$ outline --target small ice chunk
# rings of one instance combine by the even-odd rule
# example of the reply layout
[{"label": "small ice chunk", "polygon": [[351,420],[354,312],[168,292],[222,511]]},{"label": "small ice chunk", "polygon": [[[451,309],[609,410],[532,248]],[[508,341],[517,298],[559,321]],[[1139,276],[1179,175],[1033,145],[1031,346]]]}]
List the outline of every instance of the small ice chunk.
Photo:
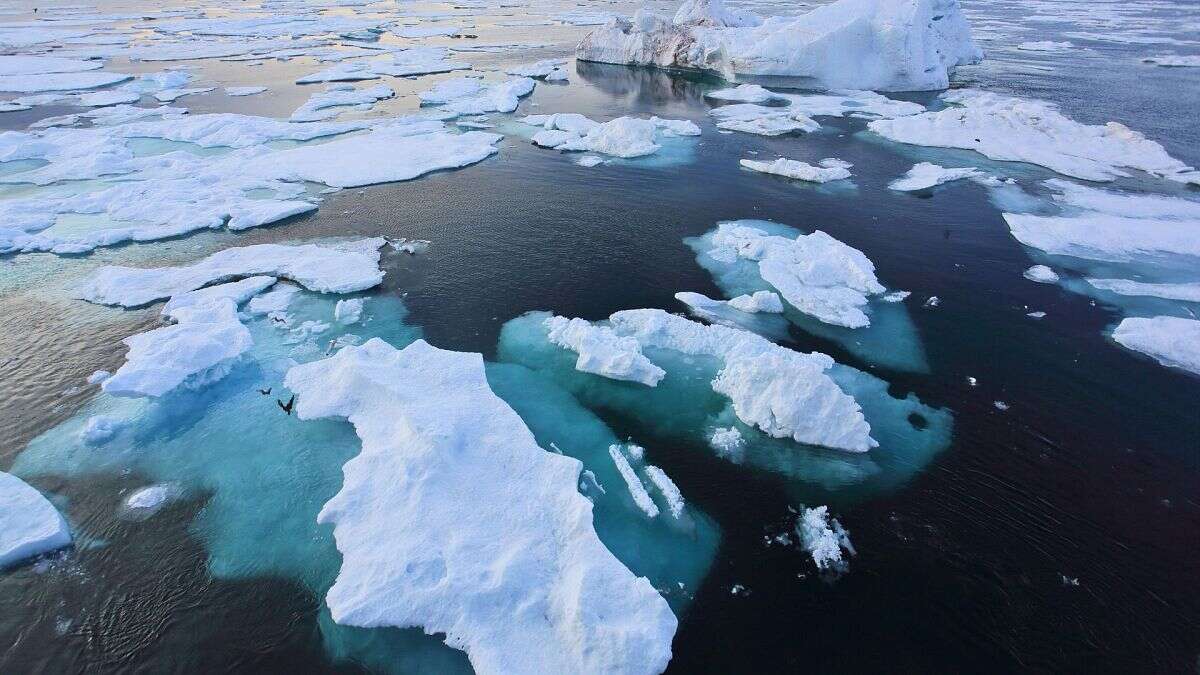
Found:
[{"label": "small ice chunk", "polygon": [[1032,266],[1023,272],[1023,276],[1027,279],[1039,283],[1054,283],[1059,281],[1060,277],[1054,270],[1047,266],[1041,264]]},{"label": "small ice chunk", "polygon": [[745,441],[740,431],[735,427],[717,427],[709,438],[710,445],[720,456],[736,463],[741,461],[743,457]]},{"label": "small ice chunk", "polygon": [[66,521],[54,506],[39,492],[17,477],[0,471],[0,570],[41,554],[56,550],[70,545],[72,538]]},{"label": "small ice chunk", "polygon": [[151,515],[176,498],[181,494],[180,486],[172,483],[160,483],[139,488],[128,495],[124,501],[125,507],[143,517]]},{"label": "small ice chunk", "polygon": [[335,306],[334,317],[336,321],[344,325],[348,325],[356,323],[361,319],[365,300],[364,298],[340,299]]},{"label": "small ice chunk", "polygon": [[830,518],[827,505],[813,508],[806,508],[797,520],[796,529],[804,549],[809,552],[818,569],[822,570],[845,571],[847,564],[843,556],[843,549],[852,556],[856,552],[850,541],[848,533],[841,525],[838,520]]},{"label": "small ice chunk", "polygon": [[757,291],[752,294],[738,296],[728,301],[728,305],[733,308],[744,312],[753,313],[761,312],[766,313],[782,313],[784,310],[782,302],[776,293],[769,291]]},{"label": "small ice chunk", "polygon": [[124,426],[121,420],[107,415],[94,415],[87,420],[80,432],[80,440],[88,445],[100,445],[107,442]]},{"label": "small ice chunk", "polygon": [[608,452],[618,471],[624,480],[632,498],[637,507],[643,511],[648,518],[656,518],[659,514],[658,506],[654,503],[642,482],[623,453],[620,445],[614,444],[609,446]]},{"label": "small ice chunk", "polygon": [[762,104],[777,101],[785,101],[786,99],[759,85],[753,84],[743,84],[736,87],[716,90],[708,92],[704,96],[714,99],[745,103]]}]

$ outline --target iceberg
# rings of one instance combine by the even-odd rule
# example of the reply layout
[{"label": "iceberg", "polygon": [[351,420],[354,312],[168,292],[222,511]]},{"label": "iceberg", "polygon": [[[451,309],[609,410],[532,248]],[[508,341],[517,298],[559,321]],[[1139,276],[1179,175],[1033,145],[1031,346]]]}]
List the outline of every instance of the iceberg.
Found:
[{"label": "iceberg", "polygon": [[490,390],[480,355],[440,350],[419,340],[400,351],[377,338],[358,346],[344,348],[331,358],[292,367],[284,383],[296,393],[299,418],[346,417],[362,440],[362,453],[345,464],[343,488],[322,508],[317,521],[333,525],[334,538],[343,557],[341,570],[325,598],[335,621],[346,625],[420,627],[429,633],[445,633],[447,644],[464,650],[479,673],[588,672],[658,673],[666,667],[677,622],[666,602],[645,578],[635,577],[601,542],[592,526],[592,504],[575,490],[583,466],[578,460],[543,451],[516,412]]},{"label": "iceberg", "polygon": [[787,178],[809,182],[822,183],[849,178],[851,174],[849,170],[850,164],[835,158],[827,158],[820,161],[818,166],[814,166],[801,161],[782,158],[772,161],[762,161],[743,159],[739,162],[742,167],[757,172],[782,176]]},{"label": "iceberg", "polygon": [[1112,337],[1119,344],[1127,348],[1150,356],[1165,366],[1181,369],[1200,375],[1200,320],[1166,316],[1124,318],[1113,332]]},{"label": "iceberg", "polygon": [[0,472],[0,570],[33,557],[71,545],[72,539],[68,525],[60,513],[42,494],[19,478],[8,473]]},{"label": "iceberg", "polygon": [[826,86],[890,91],[946,89],[954,66],[978,62],[983,54],[972,40],[970,27],[957,0],[838,0],[795,18],[762,18],[750,13],[727,10],[721,0],[688,0],[671,19],[641,10],[630,19],[617,17],[583,37],[575,52],[580,60],[608,63],[710,71],[731,80],[738,75],[769,75],[811,78]]},{"label": "iceberg", "polygon": [[1125,169],[1135,169],[1177,182],[1200,184],[1200,172],[1169,156],[1161,145],[1117,122],[1110,122],[1103,126],[1082,124],[1064,115],[1052,104],[1041,100],[1020,98],[971,89],[963,89],[944,93],[940,97],[948,106],[941,110],[869,122],[870,130],[891,141],[916,145],[974,150],[992,159],[1037,164],[1064,175],[1091,181],[1109,181],[1129,175]]}]

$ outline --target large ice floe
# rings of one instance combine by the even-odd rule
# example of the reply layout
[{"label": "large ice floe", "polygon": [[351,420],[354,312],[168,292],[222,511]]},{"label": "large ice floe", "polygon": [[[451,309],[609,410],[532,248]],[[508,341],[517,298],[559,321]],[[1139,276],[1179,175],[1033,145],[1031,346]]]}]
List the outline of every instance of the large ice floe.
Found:
[{"label": "large ice floe", "polygon": [[[225,377],[253,345],[253,338],[239,316],[237,306],[274,284],[280,276],[298,282],[310,290],[334,293],[347,293],[371,288],[381,281],[384,273],[378,269],[380,240],[362,240],[339,248],[310,245],[292,246],[272,244],[226,249],[192,265],[174,268],[100,268],[79,290],[80,297],[95,303],[134,307],[170,297],[161,314],[174,323],[126,338],[126,362],[100,385],[105,392],[115,396],[160,397],[182,386],[197,388]],[[243,278],[228,283],[211,284],[239,277]]]},{"label": "large ice floe", "polygon": [[917,145],[969,149],[996,160],[1015,161],[1039,165],[1068,176],[1095,181],[1110,181],[1127,175],[1130,168],[1178,182],[1200,184],[1200,172],[1169,156],[1161,145],[1117,122],[1110,122],[1105,125],[1088,125],[1077,122],[1064,115],[1051,103],[970,89],[945,92],[940,97],[948,106],[941,110],[870,122],[870,130],[892,141]]},{"label": "large ice floe", "polygon": [[[594,344],[578,343],[576,348],[551,340],[550,333],[578,320],[534,312],[510,321],[501,332],[500,359],[521,364],[547,374],[586,404],[632,416],[659,434],[677,437],[705,448],[719,435],[726,449],[716,451],[723,458],[783,473],[801,486],[822,490],[859,489],[867,492],[898,484],[949,442],[949,414],[920,404],[914,397],[899,400],[888,395],[886,382],[836,363],[825,354],[796,352],[746,330],[720,325],[706,325],[656,309],[619,311],[603,322],[585,322],[617,339],[629,338],[643,357],[665,373],[654,386],[576,367],[596,360],[586,350]],[[606,355],[614,339],[610,339],[597,348]],[[920,429],[911,420],[919,417]]]},{"label": "large ice floe", "polygon": [[566,151],[592,152],[613,157],[629,159],[657,153],[671,139],[698,136],[702,132],[695,123],[687,120],[673,120],[654,117],[643,119],[625,116],[601,123],[576,113],[558,113],[526,116],[520,120],[524,124],[540,129],[531,139],[535,145]]},{"label": "large ice floe", "polygon": [[955,66],[980,61],[982,53],[972,40],[969,25],[956,0],[838,0],[795,18],[761,17],[750,12],[727,10],[721,0],[686,0],[672,19],[641,10],[630,19],[616,18],[585,36],[575,51],[580,60],[608,63],[710,71],[731,79],[738,75],[771,75],[810,78],[826,86],[892,91],[945,89],[949,83],[949,74]]},{"label": "large ice floe", "polygon": [[802,181],[820,183],[846,179],[851,176],[849,169],[852,165],[836,158],[828,158],[821,160],[816,167],[801,161],[782,158],[772,161],[764,161],[745,159],[740,160],[739,164],[744,168],[757,172],[775,175]]},{"label": "large ice floe", "polygon": [[1112,338],[1124,347],[1151,356],[1163,365],[1181,369],[1200,375],[1200,320],[1166,316],[1144,318],[1138,317],[1123,319],[1113,332]]},{"label": "large ice floe", "polygon": [[577,490],[582,463],[541,449],[519,416],[489,389],[480,355],[446,351],[418,341],[400,351],[378,339],[357,347],[347,347],[331,358],[291,368],[284,384],[298,395],[297,411],[301,418],[336,417],[350,420],[363,442],[362,453],[344,466],[345,484],[323,508],[317,521],[331,524],[344,563],[326,598],[336,622],[361,626],[418,626],[430,633],[445,633],[447,643],[465,650],[480,673],[593,672],[658,673],[666,667],[677,622],[668,605],[646,578],[638,578],[604,547],[592,526],[592,505]]},{"label": "large ice floe", "polygon": [[[921,371],[927,367],[921,343],[905,306],[878,281],[873,263],[861,252],[818,230],[810,234],[774,222],[749,220],[725,222],[704,235],[684,240],[697,254],[698,263],[712,273],[718,286],[731,298],[763,291],[777,292],[785,302],[784,316],[804,330],[834,341],[866,361],[897,369]],[[730,320],[739,325],[770,335],[780,332],[759,320],[749,324],[736,315],[712,316],[710,306],[698,312],[704,318],[724,323]]]},{"label": "large ice floe", "polygon": [[41,554],[56,550],[70,545],[72,540],[70,530],[65,520],[55,507],[39,492],[19,478],[8,473],[0,472],[0,570]]},{"label": "large ice floe", "polygon": [[[443,355],[463,369],[442,368],[420,359],[446,379],[427,382],[409,370],[387,382],[412,389],[414,402],[430,419],[393,414],[391,398],[375,398],[396,425],[439,421],[491,442],[487,445],[422,445],[417,436],[388,436],[385,455],[375,456],[347,422],[333,419],[301,421],[280,411],[275,398],[290,398],[284,381],[290,369],[357,344],[407,346],[419,337],[398,297],[373,294],[354,324],[332,321],[339,299],[282,282],[267,287],[259,275],[185,292],[192,283],[162,285],[173,293],[168,307],[187,307],[216,299],[244,303],[239,317],[254,341],[223,378],[173,389],[159,397],[126,398],[102,391],[75,416],[34,440],[16,459],[11,472],[27,480],[41,476],[136,475],[140,484],[176,485],[180,498],[205,500],[188,530],[208,551],[208,569],[213,578],[248,581],[265,577],[294,580],[314,596],[324,599],[341,575],[340,594],[351,581],[350,554],[341,555],[331,527],[316,520],[327,502],[338,515],[338,540],[345,542],[363,503],[351,498],[353,466],[405,460],[401,446],[415,452],[413,460],[434,462],[451,472],[426,485],[451,491],[426,493],[408,526],[424,534],[411,559],[399,559],[396,547],[386,552],[387,566],[413,580],[437,569],[430,554],[446,554],[448,577],[458,579],[460,595],[432,605],[417,624],[432,631],[471,602],[501,608],[501,599],[545,601],[493,614],[472,612],[447,633],[471,638],[471,658],[418,629],[364,628],[335,622],[331,608],[323,605],[316,624],[330,659],[388,673],[521,671],[580,658],[587,664],[616,664],[611,670],[655,672],[665,665],[676,615],[684,611],[708,569],[717,545],[717,527],[693,506],[656,479],[650,463],[630,456],[630,462],[661,514],[649,519],[634,503],[607,450],[621,441],[603,422],[547,377],[516,364],[484,364],[478,355],[442,352],[426,345],[414,350]],[[463,538],[463,486],[480,495],[510,494],[502,509],[490,500],[467,519],[500,528]],[[477,546],[514,552],[513,564],[492,576],[454,576],[495,561]],[[510,631],[554,641],[553,646],[491,641],[477,649],[472,645]],[[88,443],[84,430],[99,416],[115,428],[101,448]],[[389,603],[388,587],[363,582],[360,598]],[[516,529],[495,524],[500,520],[537,527],[536,539],[510,537]],[[604,640],[601,646],[581,657],[575,637]],[[535,465],[559,480],[533,481],[522,471]],[[429,601],[442,591],[414,585],[404,587]],[[448,400],[479,402],[449,406],[471,417],[444,417]],[[612,621],[616,616],[639,619],[620,626],[628,633],[622,642]],[[356,397],[361,382],[347,378],[342,392]],[[315,395],[297,390],[297,409],[304,408]],[[551,624],[547,617],[578,617],[575,624]],[[333,380],[309,383],[333,393]],[[344,359],[375,362],[364,358],[374,347]],[[478,471],[475,479],[454,480],[461,472]],[[463,462],[473,447],[480,462]],[[554,550],[579,556],[542,557]],[[269,289],[244,301],[255,286]],[[345,250],[375,250],[348,242]],[[335,361],[319,364],[322,370],[346,363]],[[454,524],[434,528],[432,517]],[[429,397],[436,383],[444,397]],[[536,660],[553,648],[549,662]]]},{"label": "large ice floe", "polygon": [[[267,224],[317,209],[317,199],[309,194],[305,182],[347,187],[413,179],[432,171],[464,167],[496,154],[499,135],[481,132],[451,133],[441,121],[418,116],[339,123],[299,123],[235,114],[179,115],[177,109],[155,111],[119,105],[94,118],[92,128],[52,128],[31,132],[6,132],[0,136],[0,161],[29,160],[28,168],[1,176],[0,183],[46,186],[41,192],[20,191],[0,202],[0,253],[47,251],[62,254],[86,253],[100,246],[173,237],[203,229],[240,230]],[[272,141],[301,141],[298,147],[280,147]],[[322,144],[307,142],[336,135],[344,136]]]}]

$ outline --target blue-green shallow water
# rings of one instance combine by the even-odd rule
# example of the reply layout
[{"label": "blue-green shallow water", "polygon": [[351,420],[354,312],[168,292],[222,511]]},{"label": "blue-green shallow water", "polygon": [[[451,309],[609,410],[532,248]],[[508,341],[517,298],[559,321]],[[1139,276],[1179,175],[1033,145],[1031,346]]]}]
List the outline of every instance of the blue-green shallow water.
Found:
[{"label": "blue-green shallow water", "polygon": [[[1181,671],[1193,668],[1200,649],[1198,571],[1199,381],[1112,346],[1101,332],[1120,315],[1113,307],[1020,278],[1031,258],[1011,237],[983,188],[969,184],[944,186],[925,199],[888,192],[884,185],[909,167],[919,152],[854,138],[862,121],[828,121],[822,134],[774,139],[720,135],[704,121],[703,82],[640,71],[581,66],[571,88],[542,87],[524,111],[577,111],[601,117],[635,111],[695,119],[705,128],[691,164],[667,169],[629,165],[583,169],[566,157],[506,139],[498,159],[461,171],[331,196],[318,215],[238,236],[209,234],[161,244],[127,247],[82,261],[37,256],[5,261],[3,307],[12,324],[30,329],[4,332],[4,403],[3,467],[35,436],[69,417],[94,390],[61,394],[95,368],[120,364],[120,338],[149,324],[152,315],[46,301],[28,288],[102,259],[156,264],[202,255],[208,247],[345,234],[381,234],[431,239],[434,246],[417,258],[389,257],[383,297],[405,295],[406,324],[440,347],[480,351],[495,360],[501,324],[531,309],[599,319],[616,310],[646,306],[681,310],[672,297],[679,289],[721,295],[684,241],[729,218],[764,218],[807,230],[819,228],[867,253],[888,286],[942,298],[937,310],[907,305],[928,361],[928,374],[886,369],[827,339],[792,330],[792,346],[822,351],[891,383],[891,391],[954,412],[952,445],[898,491],[834,505],[860,551],[848,575],[828,585],[795,550],[763,546],[763,535],[780,532],[797,497],[792,483],[773,473],[722,461],[629,416],[594,410],[617,438],[637,439],[722,532],[717,556],[682,618],[672,668],[678,671],[1015,670]],[[149,473],[87,477],[46,476],[34,484],[63,496],[65,512],[91,541],[49,573],[25,567],[0,579],[0,670],[252,669],[274,671],[353,669],[373,664],[329,660],[322,641],[320,604],[310,588],[253,559],[249,575],[211,573],[203,524],[214,501],[199,493],[142,523],[118,518],[119,491],[149,482]],[[1090,123],[1117,118],[1152,134],[1183,160],[1196,163],[1195,130],[1180,122],[1186,88],[1128,118],[1149,87],[1182,75],[1130,68],[1080,74],[1062,94],[1071,114]],[[810,161],[832,155],[855,163],[854,193],[810,188],[734,169],[748,149]],[[1117,94],[1079,105],[1088,87],[1105,85]],[[311,509],[333,482],[304,494]],[[351,443],[347,428],[330,423],[327,432]],[[1049,172],[1018,166],[1020,175],[1049,177]],[[530,423],[541,440],[560,432]],[[1040,323],[1024,316],[1033,308],[1049,313]],[[494,368],[488,376],[499,392],[505,381]],[[749,595],[730,595],[733,583],[749,588]],[[1063,585],[1061,575],[1080,578],[1079,587]],[[1023,92],[1055,98],[1056,89]],[[345,641],[389,639],[357,634]],[[463,662],[447,655],[447,672]]]}]

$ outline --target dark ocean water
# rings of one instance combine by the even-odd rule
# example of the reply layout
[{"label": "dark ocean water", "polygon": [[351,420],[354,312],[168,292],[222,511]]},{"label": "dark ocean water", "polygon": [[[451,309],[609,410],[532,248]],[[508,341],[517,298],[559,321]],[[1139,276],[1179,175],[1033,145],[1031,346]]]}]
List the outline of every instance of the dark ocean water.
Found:
[{"label": "dark ocean water", "polygon": [[[847,575],[822,579],[801,551],[762,542],[787,528],[797,499],[780,476],[726,462],[614,412],[595,410],[620,436],[637,438],[695,505],[718,522],[723,536],[709,573],[681,619],[671,672],[1192,672],[1200,653],[1200,380],[1117,347],[1103,334],[1121,312],[1055,286],[1030,283],[1020,273],[1034,261],[1013,238],[984,187],[963,180],[919,197],[890,191],[885,185],[920,159],[998,168],[1035,191],[1049,170],[989,163],[964,153],[898,147],[870,138],[861,119],[823,119],[821,133],[775,138],[719,134],[706,118],[703,93],[715,80],[579,63],[571,87],[540,86],[522,112],[580,112],[599,118],[642,113],[695,120],[704,129],[691,155],[674,164],[654,162],[578,167],[571,156],[539,149],[510,134],[497,157],[466,169],[331,195],[317,214],[237,235],[211,234],[101,252],[85,260],[36,255],[0,260],[0,305],[9,326],[2,334],[1,399],[0,466],[7,466],[32,438],[71,416],[93,391],[67,391],[94,369],[121,364],[120,338],[152,324],[154,311],[130,311],[114,322],[112,310],[38,295],[43,280],[106,262],[170,265],[231,245],[352,235],[427,238],[432,247],[418,256],[388,255],[382,295],[402,297],[411,324],[433,345],[495,357],[500,327],[531,309],[598,320],[620,309],[654,306],[680,312],[675,291],[722,295],[683,240],[728,219],[755,218],[823,231],[867,253],[887,287],[913,291],[909,306],[929,362],[929,373],[891,372],[830,342],[793,329],[789,346],[825,352],[954,414],[953,443],[900,490],[864,499],[828,500],[859,550]],[[120,490],[145,483],[134,474],[34,481],[65,499],[65,514],[94,541],[61,561],[0,575],[0,672],[353,672],[365,664],[330,661],[317,628],[322,601],[289,579],[217,580],[208,575],[205,550],[188,528],[206,502],[201,494],[138,523],[117,517]],[[1120,120],[1160,140],[1180,160],[1200,163],[1200,136],[1186,113],[1200,105],[1196,75],[1117,59],[1047,83],[1026,74],[964,73],[961,80],[1053,100],[1082,122]],[[753,153],[811,161],[834,156],[854,164],[853,187],[809,186],[737,169],[737,160]],[[937,308],[920,307],[929,295],[941,298]],[[452,654],[442,673],[464,665]]]}]

